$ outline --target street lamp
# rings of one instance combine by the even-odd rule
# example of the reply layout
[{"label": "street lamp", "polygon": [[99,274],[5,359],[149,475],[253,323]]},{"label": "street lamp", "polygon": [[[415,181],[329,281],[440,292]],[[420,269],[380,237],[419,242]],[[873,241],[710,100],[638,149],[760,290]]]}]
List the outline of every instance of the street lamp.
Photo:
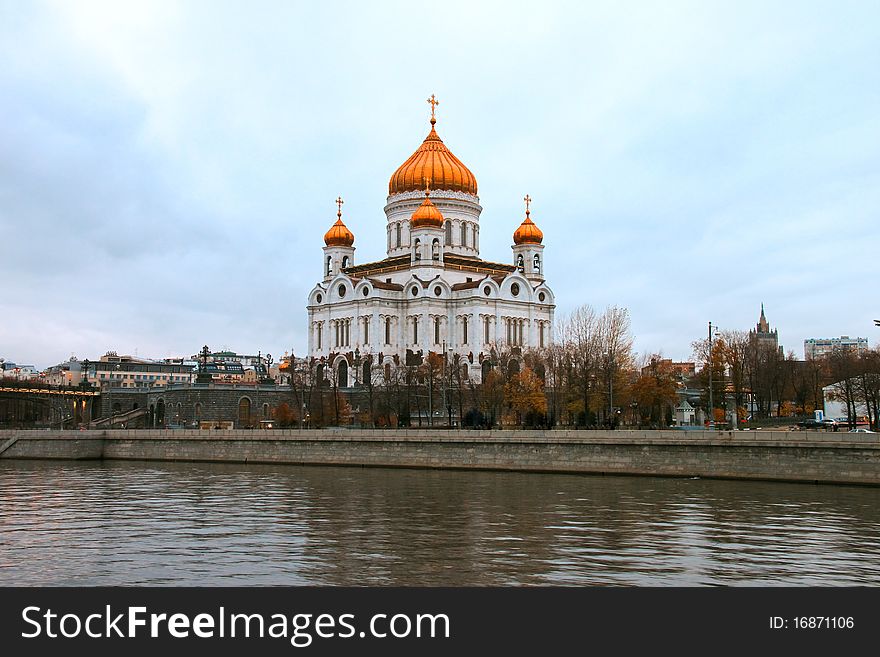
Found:
[{"label": "street lamp", "polygon": [[712,376],[713,364],[712,349],[713,327],[710,320],[708,330],[708,357],[709,379],[709,428],[713,429],[715,425],[714,416],[714,406],[713,393]]}]

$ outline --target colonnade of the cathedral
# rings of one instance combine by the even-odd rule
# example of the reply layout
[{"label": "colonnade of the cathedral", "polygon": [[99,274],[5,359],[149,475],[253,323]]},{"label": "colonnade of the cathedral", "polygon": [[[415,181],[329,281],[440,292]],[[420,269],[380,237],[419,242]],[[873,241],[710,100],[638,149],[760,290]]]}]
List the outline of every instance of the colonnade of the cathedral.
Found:
[{"label": "colonnade of the cathedral", "polygon": [[551,326],[550,319],[510,315],[478,308],[469,312],[451,311],[446,313],[427,308],[421,311],[389,314],[378,309],[364,315],[315,320],[311,323],[309,340],[311,353],[318,357],[358,349],[363,354],[382,352],[386,355],[402,354],[407,350],[424,353],[445,351],[467,355],[488,354],[493,347],[504,346],[528,348],[543,348],[549,346]]}]

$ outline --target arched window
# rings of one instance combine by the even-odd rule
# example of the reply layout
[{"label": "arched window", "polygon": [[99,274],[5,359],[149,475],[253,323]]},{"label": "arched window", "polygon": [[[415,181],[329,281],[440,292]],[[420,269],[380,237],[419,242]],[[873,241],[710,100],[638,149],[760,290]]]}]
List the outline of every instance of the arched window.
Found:
[{"label": "arched window", "polygon": [[338,387],[345,388],[343,387],[348,387],[348,365],[346,361],[342,360],[339,364],[337,370],[337,377]]},{"label": "arched window", "polygon": [[432,260],[439,260],[440,256],[440,244],[438,239],[434,239],[432,243]]},{"label": "arched window", "polygon": [[490,341],[490,318],[485,316],[484,321],[484,343],[489,345]]},{"label": "arched window", "polygon": [[492,370],[492,366],[489,360],[484,360],[481,367],[481,378],[484,383]]},{"label": "arched window", "polygon": [[263,419],[269,419],[270,417],[270,410],[269,405],[268,403],[264,403],[262,407],[262,413]]},{"label": "arched window", "polygon": [[331,256],[327,256],[326,263],[326,274],[327,276],[331,275],[332,271],[332,258]]},{"label": "arched window", "polygon": [[544,330],[544,323],[540,321],[539,326],[539,345],[542,349],[545,345]]},{"label": "arched window", "polygon": [[165,403],[163,399],[160,399],[157,404],[157,424],[160,426],[164,426],[165,416]]},{"label": "arched window", "polygon": [[413,317],[413,344],[418,344],[418,331],[419,317]]},{"label": "arched window", "polygon": [[524,258],[522,254],[518,254],[517,257],[516,266],[519,271],[524,271]]},{"label": "arched window", "polygon": [[467,246],[467,225],[464,221],[461,224],[461,246]]},{"label": "arched window", "polygon": [[533,265],[533,269],[535,273],[541,273],[541,269],[540,256],[537,254],[534,255]]},{"label": "arched window", "polygon": [[317,327],[317,347],[319,350],[322,349],[322,324],[318,322]]},{"label": "arched window", "polygon": [[364,317],[364,345],[369,344],[369,338],[370,340],[369,331],[369,323],[370,317]]},{"label": "arched window", "polygon": [[434,344],[437,345],[441,344],[440,336],[441,332],[441,319],[438,317],[434,317]]},{"label": "arched window", "polygon": [[401,247],[401,224],[398,222],[396,225],[396,246],[397,248]]},{"label": "arched window", "polygon": [[240,399],[238,407],[238,419],[240,425],[245,425],[250,422],[251,414],[251,403],[250,398],[244,397]]},{"label": "arched window", "polygon": [[349,265],[349,260],[348,256],[343,256],[342,261],[342,268],[344,269],[348,267]]},{"label": "arched window", "polygon": [[420,241],[419,239],[415,239],[414,244],[414,256],[415,260],[420,260],[421,258],[420,247]]},{"label": "arched window", "polygon": [[445,239],[447,247],[452,245],[452,225],[451,221],[447,220],[445,224]]},{"label": "arched window", "polygon": [[462,320],[462,343],[467,345],[468,341],[468,317],[463,315]]},{"label": "arched window", "polygon": [[390,317],[385,317],[385,344],[390,346],[391,342],[391,321]]}]

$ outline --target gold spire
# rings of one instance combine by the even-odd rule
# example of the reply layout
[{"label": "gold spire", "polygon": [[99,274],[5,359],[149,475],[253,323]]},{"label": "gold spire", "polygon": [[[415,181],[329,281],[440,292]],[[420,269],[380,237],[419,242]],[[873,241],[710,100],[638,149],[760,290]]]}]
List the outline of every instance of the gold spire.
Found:
[{"label": "gold spire", "polygon": [[426,101],[431,105],[431,117],[430,122],[433,126],[436,122],[435,113],[435,109],[436,105],[439,105],[439,101],[435,99],[435,95],[433,93],[430,98]]}]

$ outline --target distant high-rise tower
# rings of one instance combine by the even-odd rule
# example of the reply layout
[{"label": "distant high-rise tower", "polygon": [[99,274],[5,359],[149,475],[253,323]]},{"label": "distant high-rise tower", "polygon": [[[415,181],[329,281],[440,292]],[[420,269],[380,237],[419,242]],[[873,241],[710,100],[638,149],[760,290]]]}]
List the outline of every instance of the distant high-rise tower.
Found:
[{"label": "distant high-rise tower", "polygon": [[778,344],[778,333],[775,329],[771,331],[769,323],[766,318],[763,304],[762,302],[760,317],[755,329],[750,331],[750,338],[756,341],[758,345],[763,347],[777,351],[782,355],[783,353],[783,347]]}]

